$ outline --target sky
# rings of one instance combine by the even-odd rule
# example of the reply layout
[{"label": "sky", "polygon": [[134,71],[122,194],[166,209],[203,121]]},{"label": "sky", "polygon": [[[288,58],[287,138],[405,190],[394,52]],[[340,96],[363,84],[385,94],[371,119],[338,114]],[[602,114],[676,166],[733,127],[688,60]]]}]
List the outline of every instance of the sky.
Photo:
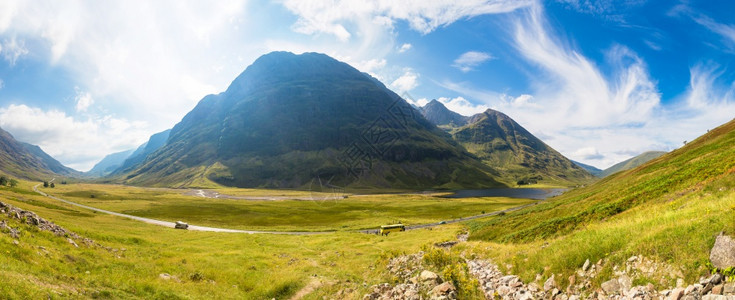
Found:
[{"label": "sky", "polygon": [[224,91],[233,79],[258,57],[271,51],[322,52],[373,75],[411,103],[421,106],[434,98],[460,114],[470,115],[492,109],[503,112],[570,159],[604,168],[648,150],[673,150],[735,117],[735,2],[727,0],[674,1],[634,0],[477,0],[455,1],[440,0],[366,1],[359,0],[207,1],[183,0],[157,1],[27,1],[1,0],[0,5],[0,127],[14,135],[15,139],[37,145],[67,166],[86,172],[107,154],[136,148],[153,134],[171,128],[206,95]]}]

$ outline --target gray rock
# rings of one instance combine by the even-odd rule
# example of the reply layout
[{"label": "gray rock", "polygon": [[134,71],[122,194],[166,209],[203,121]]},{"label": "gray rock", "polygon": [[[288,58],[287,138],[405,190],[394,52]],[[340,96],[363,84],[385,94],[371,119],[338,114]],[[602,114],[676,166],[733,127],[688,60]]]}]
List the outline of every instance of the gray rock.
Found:
[{"label": "gray rock", "polygon": [[430,299],[456,299],[456,289],[451,282],[445,282],[433,288],[430,293],[431,297]]},{"label": "gray rock", "polygon": [[610,295],[615,294],[620,292],[621,288],[621,287],[617,279],[612,279],[610,280],[605,282],[601,284],[601,288],[604,290],[606,294]]},{"label": "gray rock", "polygon": [[548,291],[558,287],[554,279],[555,274],[552,274],[552,276],[548,278],[544,284],[544,291]]},{"label": "gray rock", "polygon": [[722,275],[718,273],[717,273],[710,277],[709,282],[710,283],[714,285],[715,285],[719,284],[722,280]]},{"label": "gray rock", "polygon": [[715,244],[711,250],[710,256],[710,260],[714,267],[718,268],[723,269],[730,267],[735,267],[735,241],[729,236],[721,234],[716,238]]},{"label": "gray rock", "polygon": [[427,270],[423,270],[420,274],[418,278],[419,283],[432,287],[442,283],[442,280],[437,274]]},{"label": "gray rock", "polygon": [[678,287],[671,291],[671,292],[669,295],[668,300],[679,300],[684,294],[684,289],[680,287]]},{"label": "gray rock", "polygon": [[587,268],[588,270],[590,264],[590,260],[588,258],[583,265],[582,268],[583,271],[587,271]]},{"label": "gray rock", "polygon": [[724,284],[723,289],[723,294],[735,294],[735,282],[731,282]]},{"label": "gray rock", "polygon": [[700,299],[705,300],[727,300],[728,296],[718,295],[709,294],[704,296]]},{"label": "gray rock", "polygon": [[631,289],[632,285],[632,280],[629,276],[625,275],[623,275],[618,278],[618,279],[621,289],[622,292],[625,293]]}]

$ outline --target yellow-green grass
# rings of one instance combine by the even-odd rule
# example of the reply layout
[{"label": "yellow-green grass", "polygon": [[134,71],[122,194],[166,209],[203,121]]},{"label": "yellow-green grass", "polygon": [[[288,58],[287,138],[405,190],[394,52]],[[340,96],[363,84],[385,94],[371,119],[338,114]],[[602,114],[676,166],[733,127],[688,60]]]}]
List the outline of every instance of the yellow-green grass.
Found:
[{"label": "yellow-green grass", "polygon": [[[729,122],[683,147],[635,169],[615,174],[587,187],[574,190],[533,207],[493,218],[470,222],[471,238],[477,241],[478,249],[491,248],[480,252],[496,259],[503,266],[508,263],[514,266],[513,270],[527,280],[533,279],[536,273],[563,275],[556,278],[565,279],[587,259],[594,261],[606,258],[610,261],[599,280],[609,280],[613,264],[622,265],[627,257],[640,254],[679,267],[689,282],[707,273],[705,266],[716,235],[722,231],[735,235],[735,122]],[[549,242],[548,248],[541,246]]]},{"label": "yellow-green grass", "polygon": [[[407,225],[432,223],[491,212],[533,202],[534,200],[505,198],[475,198],[455,199],[443,198],[432,195],[402,194],[382,195],[354,195],[344,199],[337,199],[307,200],[241,200],[187,196],[176,190],[139,188],[126,186],[116,186],[81,184],[70,184],[43,189],[45,192],[79,203],[107,210],[156,219],[171,221],[179,220],[198,225],[238,229],[288,231],[324,231],[370,229],[383,225],[400,221]],[[271,191],[273,196],[304,196],[291,191]],[[252,191],[254,195],[264,195],[265,190],[242,191],[240,195]],[[238,194],[235,189],[223,189],[218,192]]]},{"label": "yellow-green grass", "polygon": [[[197,299],[287,299],[315,278],[323,280],[327,285],[307,298],[315,298],[340,287],[329,287],[329,283],[350,282],[359,289],[353,295],[358,298],[365,289],[363,282],[369,285],[380,283],[383,267],[378,265],[387,253],[416,253],[423,245],[453,239],[460,227],[453,225],[396,233],[386,237],[349,232],[340,232],[314,236],[257,235],[187,231],[151,225],[123,218],[91,212],[44,197],[27,193],[19,193],[0,187],[0,201],[35,212],[40,216],[114,250],[86,246],[74,247],[63,238],[54,236],[0,215],[0,220],[6,220],[11,227],[21,227],[20,245],[14,245],[8,233],[0,233],[0,296],[11,299],[34,299],[51,297],[55,299],[86,298]],[[178,279],[164,280],[158,276],[166,272]],[[30,189],[33,183],[23,181],[20,187]]]}]

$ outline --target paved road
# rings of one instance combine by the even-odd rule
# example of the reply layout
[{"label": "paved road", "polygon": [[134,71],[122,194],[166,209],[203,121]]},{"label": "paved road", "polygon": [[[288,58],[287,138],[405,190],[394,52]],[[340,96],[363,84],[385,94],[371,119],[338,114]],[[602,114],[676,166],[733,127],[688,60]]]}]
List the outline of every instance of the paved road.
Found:
[{"label": "paved road", "polygon": [[[77,203],[47,194],[37,189],[42,184],[38,184],[32,188],[36,192],[46,197],[72,205],[91,210],[108,214],[136,220],[151,224],[163,226],[171,228],[175,226],[174,222],[165,221],[141,217],[125,214],[109,211]],[[435,223],[412,225],[406,226],[406,230],[410,230],[433,227],[445,224],[450,224],[486,217],[497,215],[518,210],[535,205],[545,200],[540,201],[511,208],[484,214],[449,220]],[[333,232],[292,232],[242,230],[189,225],[188,229],[198,231],[221,232],[256,234],[272,234],[295,235],[311,235],[331,233]],[[368,230],[359,230],[359,232],[369,234],[377,234],[380,229],[372,229]],[[197,195],[204,190],[197,190]]]}]

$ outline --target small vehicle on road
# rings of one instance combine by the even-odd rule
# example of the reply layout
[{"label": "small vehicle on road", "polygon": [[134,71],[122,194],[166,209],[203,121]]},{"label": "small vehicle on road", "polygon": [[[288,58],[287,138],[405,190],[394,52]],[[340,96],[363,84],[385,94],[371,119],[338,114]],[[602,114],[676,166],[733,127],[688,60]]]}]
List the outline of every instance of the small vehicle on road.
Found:
[{"label": "small vehicle on road", "polygon": [[174,228],[177,229],[182,229],[187,230],[189,225],[187,223],[180,221],[176,221],[175,224]]},{"label": "small vehicle on road", "polygon": [[382,235],[386,236],[391,232],[396,232],[405,231],[405,227],[404,225],[399,223],[400,224],[382,225],[379,231],[379,234]]}]

